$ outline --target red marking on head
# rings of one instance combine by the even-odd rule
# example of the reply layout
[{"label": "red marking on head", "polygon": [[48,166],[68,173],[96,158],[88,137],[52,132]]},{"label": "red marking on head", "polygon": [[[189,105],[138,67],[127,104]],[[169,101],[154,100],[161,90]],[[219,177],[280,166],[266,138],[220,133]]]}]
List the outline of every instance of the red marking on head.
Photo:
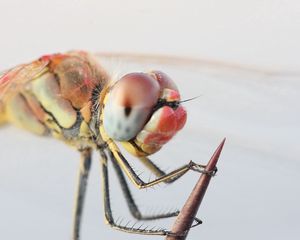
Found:
[{"label": "red marking on head", "polygon": [[146,144],[153,145],[162,145],[169,141],[180,129],[182,129],[186,122],[187,116],[185,109],[181,106],[180,106],[175,110],[169,107],[165,106],[166,107],[163,107],[159,115],[158,115],[154,117],[159,117],[159,119],[155,128],[155,129],[148,133],[144,140],[142,141]]},{"label": "red marking on head", "polygon": [[149,133],[149,135],[145,138],[144,142],[145,144],[156,145],[162,145],[168,142],[174,135],[174,134],[169,135],[155,132],[156,133]]},{"label": "red marking on head", "polygon": [[183,108],[185,107],[180,106],[175,110],[175,114],[177,121],[177,126],[176,131],[177,131],[181,130],[184,126],[186,122],[187,118],[187,113],[185,109]]},{"label": "red marking on head", "polygon": [[175,101],[179,101],[180,100],[180,96],[179,92],[175,90],[169,89],[167,89],[167,88],[163,90],[161,97],[162,98],[169,102]]},{"label": "red marking on head", "polygon": [[172,108],[168,107],[163,107],[162,109],[162,113],[161,113],[157,128],[157,131],[160,132],[168,133],[173,132],[176,130],[177,125],[176,121],[176,117]]},{"label": "red marking on head", "polygon": [[175,133],[181,129],[182,129],[186,122],[187,115],[185,109],[181,106],[180,106],[175,110],[171,109],[173,108],[167,107],[163,107],[163,111],[160,117],[160,119],[157,127],[157,131],[161,132],[165,132],[168,133],[173,132]]},{"label": "red marking on head", "polygon": [[180,95],[178,91],[171,91],[170,94],[170,100],[176,100],[180,99]]}]

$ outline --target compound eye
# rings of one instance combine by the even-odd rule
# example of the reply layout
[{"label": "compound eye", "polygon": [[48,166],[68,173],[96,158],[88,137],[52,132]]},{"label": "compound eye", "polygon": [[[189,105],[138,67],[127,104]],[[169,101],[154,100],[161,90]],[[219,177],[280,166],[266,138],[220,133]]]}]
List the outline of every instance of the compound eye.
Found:
[{"label": "compound eye", "polygon": [[163,72],[155,70],[150,72],[159,83],[162,90],[166,88],[169,89],[174,90],[178,92],[178,89],[175,83],[168,75]]},{"label": "compound eye", "polygon": [[127,141],[135,137],[143,128],[150,116],[152,109],[158,100],[160,92],[160,87],[157,81],[149,75],[142,73],[131,73],[124,76],[116,83],[108,94],[108,99],[105,104],[103,122],[106,133],[113,139],[119,141]]}]

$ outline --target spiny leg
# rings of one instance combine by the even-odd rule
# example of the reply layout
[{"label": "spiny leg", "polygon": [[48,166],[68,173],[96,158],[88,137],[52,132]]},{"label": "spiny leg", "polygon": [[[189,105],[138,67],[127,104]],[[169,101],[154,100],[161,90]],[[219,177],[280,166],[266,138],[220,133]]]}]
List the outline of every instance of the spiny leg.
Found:
[{"label": "spiny leg", "polygon": [[[146,167],[153,173],[157,176],[155,177],[160,177],[166,175],[166,173],[162,170],[154,163],[147,157],[139,157],[139,159],[144,165]],[[172,183],[178,179],[185,174],[184,173],[184,172],[173,178],[167,180],[163,182],[165,183],[169,183],[168,184]],[[203,167],[205,168],[204,164]]]},{"label": "spiny leg", "polygon": [[209,172],[205,171],[203,165],[199,165],[191,161],[187,164],[177,169],[173,170],[173,171],[158,178],[152,181],[146,183],[138,176],[129,164],[125,157],[121,154],[120,150],[114,142],[111,141],[107,143],[108,145],[108,149],[113,155],[117,161],[120,166],[125,172],[130,179],[139,189],[144,188],[150,187],[163,182],[172,180],[173,179],[183,175],[190,170],[196,171],[202,173],[214,175],[216,171]]},{"label": "spiny leg", "polygon": [[139,227],[140,228],[128,227],[127,225],[123,226],[116,223],[113,218],[112,213],[110,201],[109,184],[108,172],[107,165],[107,157],[104,151],[100,149],[101,159],[102,172],[103,180],[103,190],[104,202],[105,218],[107,222],[112,228],[123,231],[127,232],[132,233],[147,235],[172,235],[172,233],[166,230],[162,229],[155,230],[153,229],[147,229]]},{"label": "spiny leg", "polygon": [[75,240],[79,240],[80,238],[80,228],[82,216],[84,202],[87,185],[87,182],[90,168],[91,164],[91,149],[85,149],[81,151],[81,153],[80,166],[78,176],[78,182],[76,194],[74,211],[73,220],[73,234],[72,239]]},{"label": "spiny leg", "polygon": [[[120,167],[117,162],[112,153],[110,153],[110,157],[117,174],[120,184],[128,206],[130,211],[133,216],[134,217],[139,220],[154,220],[164,218],[173,217],[178,215],[180,211],[171,212],[163,214],[149,215],[143,215],[138,208],[138,207],[135,202],[124,175]],[[200,221],[201,222],[198,218],[196,221]]]}]

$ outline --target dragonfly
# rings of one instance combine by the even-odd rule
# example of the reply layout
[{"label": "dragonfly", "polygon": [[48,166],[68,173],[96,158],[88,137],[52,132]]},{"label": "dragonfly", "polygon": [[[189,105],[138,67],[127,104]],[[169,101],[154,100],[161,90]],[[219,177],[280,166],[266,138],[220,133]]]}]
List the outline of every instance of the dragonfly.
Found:
[{"label": "dragonfly", "polygon": [[[178,216],[179,211],[170,212],[163,214],[146,215],[141,212],[132,195],[127,182],[128,178],[138,189],[148,188],[161,183],[172,183],[190,170],[211,175],[215,172],[205,172],[205,166],[191,161],[167,174],[162,170],[148,157],[157,152],[168,142],[184,127],[187,117],[187,112],[183,106],[179,90],[174,81],[165,73],[159,70],[152,70],[148,72],[134,72],[128,73],[116,79],[107,72],[94,55],[83,51],[70,51],[72,52],[45,55],[30,63],[22,64],[1,73],[0,78],[0,125],[11,124],[38,135],[57,139],[76,149],[80,155],[80,163],[73,219],[72,239],[76,240],[80,239],[80,228],[84,202],[93,151],[99,152],[101,159],[100,163],[102,168],[105,218],[107,223],[114,228],[125,232],[152,235],[169,235],[173,233],[165,229],[146,229],[131,227],[117,223],[113,216],[110,201],[108,173],[108,162],[111,162],[117,173],[131,215],[138,220],[154,220]],[[120,146],[134,157],[138,159],[157,177],[153,180],[144,182],[128,162],[121,150]],[[196,226],[202,221],[195,217]]]}]

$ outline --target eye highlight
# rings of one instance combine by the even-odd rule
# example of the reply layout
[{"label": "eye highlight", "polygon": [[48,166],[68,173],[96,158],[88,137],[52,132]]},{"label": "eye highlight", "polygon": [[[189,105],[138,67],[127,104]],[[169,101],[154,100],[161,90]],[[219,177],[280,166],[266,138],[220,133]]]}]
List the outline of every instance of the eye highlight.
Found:
[{"label": "eye highlight", "polygon": [[144,126],[149,118],[154,106],[158,100],[160,93],[160,85],[152,76],[144,73],[131,73],[122,77],[113,87],[108,96],[104,109],[104,118],[103,125],[106,132],[109,136],[115,140],[122,141],[127,141],[135,137]]}]

